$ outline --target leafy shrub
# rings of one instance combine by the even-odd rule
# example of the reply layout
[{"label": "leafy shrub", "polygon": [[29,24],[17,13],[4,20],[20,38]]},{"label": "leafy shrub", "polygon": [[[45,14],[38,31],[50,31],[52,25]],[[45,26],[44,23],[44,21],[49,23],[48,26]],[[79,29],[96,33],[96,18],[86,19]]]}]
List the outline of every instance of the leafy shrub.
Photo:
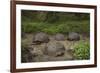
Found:
[{"label": "leafy shrub", "polygon": [[49,11],[51,12],[45,11],[36,11],[26,10],[22,10],[21,16],[22,24],[22,32],[26,32],[31,33],[37,32],[41,31],[39,32],[43,31],[50,34],[61,33],[74,32],[85,33],[89,34],[90,28],[90,23],[89,18],[90,20],[90,15],[87,13],[83,14],[85,13],[74,13],[68,12],[70,13],[62,12],[55,12]]},{"label": "leafy shrub", "polygon": [[75,45],[74,48],[73,52],[74,52],[75,59],[81,60],[85,59],[89,59],[90,57],[90,46],[89,42],[86,42],[80,41],[79,44]]}]

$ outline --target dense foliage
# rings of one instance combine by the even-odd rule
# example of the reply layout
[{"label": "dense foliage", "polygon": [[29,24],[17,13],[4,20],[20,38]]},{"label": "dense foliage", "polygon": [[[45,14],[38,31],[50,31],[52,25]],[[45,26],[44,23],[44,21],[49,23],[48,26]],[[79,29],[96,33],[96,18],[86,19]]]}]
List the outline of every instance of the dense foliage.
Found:
[{"label": "dense foliage", "polygon": [[89,21],[90,17],[89,19],[89,14],[87,13],[76,13],[60,12],[51,12],[47,11],[49,12],[43,11],[32,11],[22,10],[22,32],[28,32],[26,33],[37,32],[42,31],[50,34],[61,33],[67,33],[72,31],[81,33],[83,32],[89,34],[90,28],[89,30],[90,25],[89,27],[90,22]]},{"label": "dense foliage", "polygon": [[90,46],[89,42],[86,42],[80,41],[79,44],[75,45],[73,51],[74,51],[74,55],[75,59],[81,60],[84,59],[89,59],[90,57]]}]

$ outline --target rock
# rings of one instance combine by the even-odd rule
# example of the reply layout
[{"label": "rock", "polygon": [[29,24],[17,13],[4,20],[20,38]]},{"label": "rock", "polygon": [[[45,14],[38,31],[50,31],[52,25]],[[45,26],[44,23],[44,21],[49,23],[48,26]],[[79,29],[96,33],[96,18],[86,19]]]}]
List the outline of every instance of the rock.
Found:
[{"label": "rock", "polygon": [[41,32],[39,33],[38,33],[34,36],[33,41],[32,43],[35,44],[48,43],[49,42],[49,38],[47,34],[42,32]]},{"label": "rock", "polygon": [[80,35],[79,34],[75,32],[72,32],[68,34],[68,36],[67,40],[72,41],[76,41],[80,40]]},{"label": "rock", "polygon": [[55,35],[55,40],[60,41],[61,41],[65,40],[65,36],[62,34],[59,33]]},{"label": "rock", "polygon": [[60,43],[56,41],[52,42],[50,42],[48,43],[46,48],[44,52],[46,52],[44,53],[50,56],[55,56],[55,57],[64,55],[65,51],[65,47]]}]

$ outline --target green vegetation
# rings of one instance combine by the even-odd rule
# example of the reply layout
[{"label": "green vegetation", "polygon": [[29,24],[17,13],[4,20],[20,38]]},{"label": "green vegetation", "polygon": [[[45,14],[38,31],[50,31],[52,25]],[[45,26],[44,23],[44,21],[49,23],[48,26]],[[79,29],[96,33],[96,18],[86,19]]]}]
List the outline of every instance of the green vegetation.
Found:
[{"label": "green vegetation", "polygon": [[90,45],[89,41],[84,41],[86,42],[80,41],[76,46],[75,44],[73,51],[74,51],[74,55],[75,59],[81,60],[85,59],[89,59],[90,57]]},{"label": "green vegetation", "polygon": [[22,50],[21,48],[22,54],[21,52],[22,58],[22,62],[28,61],[27,60],[27,58],[29,54],[28,46],[32,43],[34,33],[40,32],[44,32],[50,34],[50,35],[58,33],[61,33],[65,35],[70,32],[75,32],[79,33],[79,34],[81,37],[82,38],[78,41],[73,41],[63,40],[66,41],[69,43],[75,42],[74,43],[74,45],[65,44],[68,46],[70,46],[69,49],[72,47],[73,47],[73,54],[75,58],[75,59],[79,60],[88,59],[90,58],[90,49],[89,36],[85,36],[90,34],[90,17],[89,13],[78,13],[64,12],[60,12],[44,11],[36,11],[22,10],[21,13],[21,32],[23,32],[28,36],[24,39],[23,37],[21,41],[22,46],[21,44],[21,46]]},{"label": "green vegetation", "polygon": [[88,28],[90,27],[89,24],[90,24],[89,19],[89,14],[87,13],[74,13],[58,12],[52,12],[36,11],[30,11],[22,10],[22,32],[31,33],[37,32],[41,32],[41,31],[45,32],[49,34],[63,33],[74,32],[72,31],[81,33],[83,32],[87,34],[89,34],[90,29]]}]

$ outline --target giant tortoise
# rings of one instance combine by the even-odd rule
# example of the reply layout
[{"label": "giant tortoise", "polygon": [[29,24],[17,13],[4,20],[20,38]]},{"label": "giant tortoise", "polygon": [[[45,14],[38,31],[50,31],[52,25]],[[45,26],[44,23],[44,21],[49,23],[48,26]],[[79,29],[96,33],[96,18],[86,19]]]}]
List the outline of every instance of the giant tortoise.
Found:
[{"label": "giant tortoise", "polygon": [[49,38],[47,34],[42,32],[40,32],[36,34],[33,38],[32,44],[36,44],[47,43],[49,42]]},{"label": "giant tortoise", "polygon": [[56,41],[52,41],[54,42],[49,42],[46,47],[45,51],[44,51],[46,55],[50,56],[54,56],[55,57],[64,55],[65,51],[65,49],[64,45]]},{"label": "giant tortoise", "polygon": [[63,34],[59,33],[55,35],[55,40],[60,41],[61,41],[65,40],[65,36]]},{"label": "giant tortoise", "polygon": [[80,35],[79,34],[75,32],[72,32],[68,34],[67,40],[72,41],[76,41],[80,40]]}]

